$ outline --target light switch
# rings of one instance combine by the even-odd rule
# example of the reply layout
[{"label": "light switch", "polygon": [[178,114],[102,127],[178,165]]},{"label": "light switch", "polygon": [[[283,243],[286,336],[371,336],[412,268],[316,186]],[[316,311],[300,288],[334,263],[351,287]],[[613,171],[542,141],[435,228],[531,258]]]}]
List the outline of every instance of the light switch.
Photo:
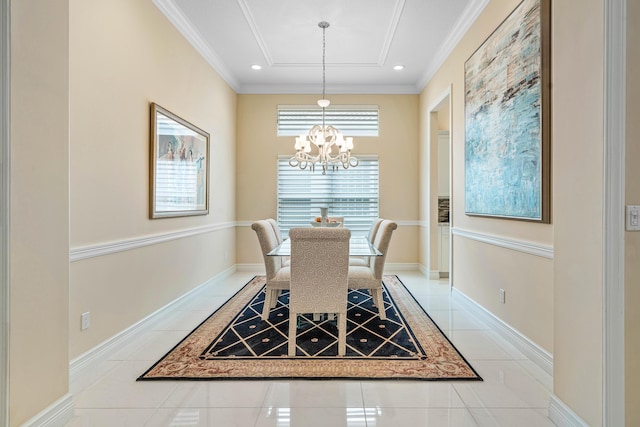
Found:
[{"label": "light switch", "polygon": [[628,205],[626,208],[626,231],[640,231],[640,205]]}]

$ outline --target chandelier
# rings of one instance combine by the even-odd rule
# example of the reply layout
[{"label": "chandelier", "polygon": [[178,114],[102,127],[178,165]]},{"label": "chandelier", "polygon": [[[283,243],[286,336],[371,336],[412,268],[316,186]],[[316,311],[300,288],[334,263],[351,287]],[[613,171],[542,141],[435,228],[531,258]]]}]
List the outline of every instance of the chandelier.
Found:
[{"label": "chandelier", "polygon": [[358,158],[350,156],[353,148],[353,138],[344,136],[335,126],[325,124],[325,110],[330,104],[330,100],[326,99],[325,92],[325,77],[326,73],[325,56],[326,41],[325,32],[330,24],[324,20],[317,24],[323,30],[323,43],[322,66],[323,73],[322,92],[322,98],[316,102],[322,109],[322,124],[313,126],[306,135],[301,135],[296,138],[295,146],[296,152],[294,156],[290,158],[289,163],[292,167],[298,167],[303,170],[308,167],[313,172],[317,165],[322,168],[323,176],[329,168],[334,171],[341,166],[345,169],[358,166]]}]

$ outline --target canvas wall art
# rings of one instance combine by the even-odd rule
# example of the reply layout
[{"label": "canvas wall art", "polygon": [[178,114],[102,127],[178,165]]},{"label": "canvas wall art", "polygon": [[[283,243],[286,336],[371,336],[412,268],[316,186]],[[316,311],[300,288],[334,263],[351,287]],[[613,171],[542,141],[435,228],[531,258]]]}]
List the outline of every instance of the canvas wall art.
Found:
[{"label": "canvas wall art", "polygon": [[550,163],[549,92],[549,0],[524,0],[517,7],[471,56],[465,63],[465,210],[466,214],[545,222],[549,222]]}]

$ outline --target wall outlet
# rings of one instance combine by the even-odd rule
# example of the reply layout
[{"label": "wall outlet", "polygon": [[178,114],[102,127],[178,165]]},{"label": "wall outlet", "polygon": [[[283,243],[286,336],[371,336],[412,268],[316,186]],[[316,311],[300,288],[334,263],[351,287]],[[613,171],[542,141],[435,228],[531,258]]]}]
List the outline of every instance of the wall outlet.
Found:
[{"label": "wall outlet", "polygon": [[503,304],[505,303],[505,290],[503,289],[499,289],[499,302]]},{"label": "wall outlet", "polygon": [[81,314],[81,330],[85,330],[89,328],[90,326],[90,312],[86,312]]}]

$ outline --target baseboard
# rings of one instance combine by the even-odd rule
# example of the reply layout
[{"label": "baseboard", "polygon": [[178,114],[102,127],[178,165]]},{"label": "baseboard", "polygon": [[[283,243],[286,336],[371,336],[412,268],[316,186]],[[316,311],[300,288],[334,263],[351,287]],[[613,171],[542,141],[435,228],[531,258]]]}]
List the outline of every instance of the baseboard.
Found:
[{"label": "baseboard", "polygon": [[484,308],[476,302],[454,287],[452,290],[453,297],[472,313],[478,317],[525,355],[530,360],[548,374],[553,376],[553,356],[528,338]]},{"label": "baseboard", "polygon": [[384,270],[385,272],[390,271],[415,271],[419,269],[419,265],[416,263],[385,263]]},{"label": "baseboard", "polygon": [[258,272],[263,275],[266,274],[265,271],[265,267],[264,263],[260,263],[252,264],[246,263],[248,264],[236,264],[236,271],[243,272]]},{"label": "baseboard", "polygon": [[101,367],[102,363],[107,361],[109,357],[130,342],[136,339],[140,334],[145,332],[167,318],[173,310],[197,297],[199,292],[209,285],[228,277],[237,271],[235,265],[201,284],[148,316],[81,355],[70,362],[69,378],[70,391],[75,394],[84,388],[80,382],[80,378],[85,383],[97,380],[104,371]]},{"label": "baseboard", "polygon": [[63,427],[71,421],[74,415],[74,408],[72,395],[68,393],[22,425],[22,427]]},{"label": "baseboard", "polygon": [[440,272],[437,270],[430,270],[432,271],[428,271],[428,278],[431,280],[439,280],[440,278]]},{"label": "baseboard", "polygon": [[552,394],[548,410],[549,419],[558,427],[589,427],[589,424],[582,419],[572,410],[554,394]]}]

